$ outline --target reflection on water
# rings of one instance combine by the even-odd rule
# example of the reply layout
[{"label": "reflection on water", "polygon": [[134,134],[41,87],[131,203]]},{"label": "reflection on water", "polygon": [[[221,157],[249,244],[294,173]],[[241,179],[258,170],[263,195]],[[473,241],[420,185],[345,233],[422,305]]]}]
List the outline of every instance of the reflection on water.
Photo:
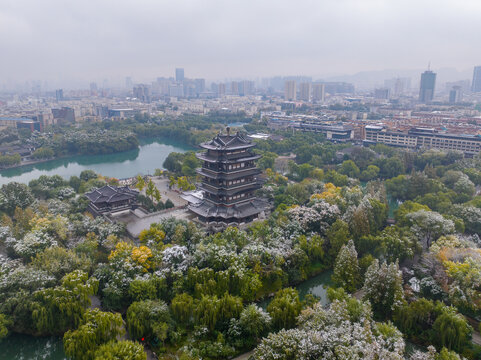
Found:
[{"label": "reflection on water", "polygon": [[54,360],[62,360],[67,359],[64,352],[62,340],[60,337],[41,337],[37,338],[32,336],[16,334],[12,334],[12,335],[0,342],[0,358],[7,360],[39,360],[43,359]]},{"label": "reflection on water", "polygon": [[314,277],[310,279],[303,282],[296,287],[299,293],[300,300],[303,300],[307,294],[312,294],[316,296],[324,307],[326,305],[329,303],[327,296],[327,288],[332,285],[331,279],[332,271],[325,271]]},{"label": "reflection on water", "polygon": [[[322,305],[325,306],[329,303],[327,295],[327,288],[332,285],[331,278],[332,270],[328,270],[321,273],[295,286],[299,293],[299,297],[302,302],[308,293],[316,296],[319,300]],[[268,298],[260,301],[258,305],[264,309],[266,309],[272,298]]]},{"label": "reflection on water", "polygon": [[30,165],[0,171],[0,185],[13,181],[25,183],[42,175],[59,175],[67,179],[73,175],[78,175],[84,170],[90,169],[108,177],[124,178],[134,176],[138,174],[152,174],[156,168],[161,168],[164,161],[170,152],[183,152],[193,149],[185,145],[163,139],[149,139],[141,142],[139,149],[136,149],[124,152],[104,155],[83,155],[68,157]]}]

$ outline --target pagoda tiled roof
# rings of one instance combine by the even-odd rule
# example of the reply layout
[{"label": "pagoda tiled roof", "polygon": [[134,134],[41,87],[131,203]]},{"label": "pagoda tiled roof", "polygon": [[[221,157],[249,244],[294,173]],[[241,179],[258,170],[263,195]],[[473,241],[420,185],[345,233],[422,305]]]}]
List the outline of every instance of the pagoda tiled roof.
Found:
[{"label": "pagoda tiled roof", "polygon": [[210,141],[200,144],[200,146],[207,149],[216,150],[232,150],[250,147],[256,146],[252,142],[244,137],[241,133],[237,132],[237,133],[233,135],[227,134],[218,134]]},{"label": "pagoda tiled roof", "polygon": [[125,200],[133,199],[138,196],[138,191],[130,189],[128,186],[120,187],[108,185],[99,188],[91,191],[84,194],[91,202],[95,204],[102,203],[112,203]]},{"label": "pagoda tiled roof", "polygon": [[215,171],[203,168],[196,169],[196,173],[203,176],[214,179],[220,179],[231,180],[249,176],[258,175],[262,171],[255,167],[250,167],[248,168],[244,168],[241,170],[233,172],[233,171],[229,172],[221,171]]},{"label": "pagoda tiled roof", "polygon": [[225,206],[218,206],[204,199],[200,204],[190,204],[189,207],[190,210],[199,215],[205,217],[214,217],[226,219],[233,218],[241,219],[249,216],[256,215],[260,213],[268,208],[268,203],[265,201],[257,198],[246,202],[234,205],[229,207]]},{"label": "pagoda tiled roof", "polygon": [[261,155],[257,154],[250,153],[246,154],[242,157],[228,159],[224,157],[220,157],[209,156],[206,152],[202,152],[200,153],[196,153],[196,157],[201,160],[213,163],[219,163],[232,164],[245,161],[251,161],[256,160],[262,157]]}]

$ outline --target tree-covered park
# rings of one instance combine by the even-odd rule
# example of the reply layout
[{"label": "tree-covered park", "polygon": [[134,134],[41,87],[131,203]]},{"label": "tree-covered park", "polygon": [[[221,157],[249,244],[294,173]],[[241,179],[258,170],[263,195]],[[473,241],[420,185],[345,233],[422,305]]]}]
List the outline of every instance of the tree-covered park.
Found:
[{"label": "tree-covered park", "polygon": [[[153,350],[159,358],[200,359],[225,359],[253,350],[254,359],[480,359],[481,347],[472,340],[479,330],[481,315],[481,202],[481,158],[467,159],[457,153],[396,151],[384,146],[346,148],[351,145],[326,142],[320,134],[283,134],[281,141],[259,140],[257,148],[265,156],[260,164],[266,182],[258,195],[270,201],[273,210],[266,220],[258,221],[243,230],[232,228],[210,236],[193,223],[171,218],[142,231],[137,242],[127,238],[124,227],[87,214],[84,192],[114,181],[89,171],[67,180],[57,176],[39,178],[27,184],[11,183],[0,187],[0,337],[13,333],[62,336],[66,354],[73,359],[145,359],[144,346]],[[326,270],[332,270],[333,287],[329,291],[330,304],[325,308],[312,296],[301,299],[294,286]],[[173,186],[195,184],[197,161],[193,153],[170,155],[164,166],[171,172]],[[278,164],[279,156],[295,154],[284,168]],[[407,354],[407,341],[424,349]],[[92,307],[92,299],[100,300],[100,308]],[[137,125],[151,128],[150,119]]]}]

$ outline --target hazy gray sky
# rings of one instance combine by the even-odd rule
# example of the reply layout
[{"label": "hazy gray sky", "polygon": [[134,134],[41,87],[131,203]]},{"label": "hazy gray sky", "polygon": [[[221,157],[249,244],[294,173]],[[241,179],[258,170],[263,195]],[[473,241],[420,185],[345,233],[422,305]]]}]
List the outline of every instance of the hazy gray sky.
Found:
[{"label": "hazy gray sky", "polygon": [[135,81],[160,76],[172,76],[176,67],[184,67],[188,77],[220,78],[302,74],[311,75],[350,73],[367,70],[425,68],[429,59],[434,68],[453,67],[462,70],[481,64],[481,0],[383,0],[201,0],[195,1],[167,0],[0,0],[0,83],[8,79],[22,81],[27,79],[66,80],[85,80],[132,76]]}]

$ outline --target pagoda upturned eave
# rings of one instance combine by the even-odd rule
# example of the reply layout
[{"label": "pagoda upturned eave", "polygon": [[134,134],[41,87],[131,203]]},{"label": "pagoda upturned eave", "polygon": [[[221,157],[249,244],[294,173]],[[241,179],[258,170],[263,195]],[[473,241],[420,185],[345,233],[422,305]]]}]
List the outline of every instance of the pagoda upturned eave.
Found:
[{"label": "pagoda upturned eave", "polygon": [[245,183],[239,186],[230,188],[220,188],[206,184],[200,184],[199,189],[214,195],[228,196],[232,196],[246,191],[254,191],[262,188],[262,181],[252,181],[254,182]]},{"label": "pagoda upturned eave", "polygon": [[225,172],[227,171],[216,171],[208,169],[200,168],[196,169],[196,173],[203,176],[213,179],[220,180],[231,180],[238,179],[239,177],[260,175],[261,170],[253,166],[251,167],[243,168],[242,170]]},{"label": "pagoda upturned eave", "polygon": [[245,149],[250,148],[255,146],[255,144],[253,143],[245,144],[241,144],[233,146],[230,146],[212,145],[208,143],[201,143],[199,146],[205,149],[210,150],[224,151],[235,150]]},{"label": "pagoda upturned eave", "polygon": [[233,206],[227,207],[222,206],[220,207],[213,204],[207,201],[204,201],[199,204],[195,205],[191,204],[188,206],[189,210],[190,210],[199,215],[205,217],[216,217],[225,219],[234,218],[241,218],[249,216],[256,215],[268,208],[268,204],[260,199],[251,199],[243,203],[237,204]]},{"label": "pagoda upturned eave", "polygon": [[206,153],[196,153],[196,157],[200,160],[212,163],[216,163],[233,164],[239,162],[250,161],[254,161],[259,159],[263,156],[256,154],[246,157],[238,158],[226,159],[209,156],[208,157]]}]

